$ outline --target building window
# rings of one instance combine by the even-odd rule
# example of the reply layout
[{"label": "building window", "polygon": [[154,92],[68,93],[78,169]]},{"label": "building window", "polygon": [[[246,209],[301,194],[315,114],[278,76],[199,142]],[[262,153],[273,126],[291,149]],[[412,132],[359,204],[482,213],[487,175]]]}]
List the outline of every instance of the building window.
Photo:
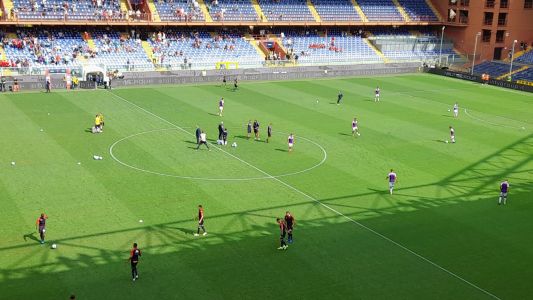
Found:
[{"label": "building window", "polygon": [[462,6],[469,6],[469,4],[470,0],[461,0],[461,2],[460,2]]},{"label": "building window", "polygon": [[507,13],[499,13],[498,18],[498,25],[500,26],[504,26],[506,25],[507,17]]},{"label": "building window", "polygon": [[485,7],[488,8],[493,8],[495,3],[495,0],[486,0],[486,2]]},{"label": "building window", "polygon": [[533,0],[525,0],[524,3],[524,8],[529,9],[533,8]]},{"label": "building window", "polygon": [[457,5],[457,3],[458,5],[457,0],[449,0],[449,5]]},{"label": "building window", "polygon": [[469,12],[466,10],[460,10],[459,13],[459,22],[463,24],[468,24],[469,16]]},{"label": "building window", "polygon": [[485,12],[484,15],[484,23],[482,24],[487,25],[492,25],[493,21],[493,19],[494,13],[492,12]]},{"label": "building window", "polygon": [[503,43],[505,38],[505,30],[498,30],[496,33],[496,42],[499,43]]},{"label": "building window", "polygon": [[509,6],[509,1],[507,0],[500,0],[500,8],[508,8]]},{"label": "building window", "polygon": [[491,30],[489,30],[483,29],[482,32],[482,42],[488,42],[486,43],[490,42],[491,36]]}]

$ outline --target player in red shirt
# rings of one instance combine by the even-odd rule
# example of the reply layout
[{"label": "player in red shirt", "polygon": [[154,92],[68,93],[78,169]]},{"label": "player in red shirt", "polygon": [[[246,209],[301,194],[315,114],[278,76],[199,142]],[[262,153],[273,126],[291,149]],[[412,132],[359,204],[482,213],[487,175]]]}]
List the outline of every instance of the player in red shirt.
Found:
[{"label": "player in red shirt", "polygon": [[43,213],[41,213],[40,217],[37,219],[36,224],[36,228],[38,231],[40,235],[40,243],[43,244],[45,243],[46,221],[48,217]]},{"label": "player in red shirt", "polygon": [[202,205],[199,205],[198,208],[198,224],[197,233],[193,234],[196,236],[199,236],[200,230],[201,228],[204,236],[208,234],[207,233],[204,226],[204,211]]},{"label": "player in red shirt", "polygon": [[130,256],[128,260],[130,261],[131,265],[132,278],[133,280],[134,281],[139,278],[137,269],[137,265],[142,254],[140,249],[138,247],[137,243],[134,243],[132,248],[130,252]]},{"label": "player in red shirt", "polygon": [[277,218],[276,220],[279,226],[280,230],[280,248],[279,246],[278,250],[284,250],[288,248],[288,246],[285,241],[285,237],[287,232],[287,226],[283,219]]}]

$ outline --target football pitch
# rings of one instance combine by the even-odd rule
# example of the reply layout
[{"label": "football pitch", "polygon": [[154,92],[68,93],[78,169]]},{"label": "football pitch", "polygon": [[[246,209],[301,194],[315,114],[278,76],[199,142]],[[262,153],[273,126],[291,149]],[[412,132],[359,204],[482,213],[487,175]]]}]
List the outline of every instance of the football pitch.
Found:
[{"label": "football pitch", "polygon": [[[108,91],[59,91],[0,95],[1,138],[0,163],[0,299],[66,299],[73,293],[80,299],[271,299],[275,298],[314,299],[524,299],[532,297],[533,259],[533,95],[426,74],[385,77],[345,78],[306,81],[242,82],[237,91],[216,84],[127,88]],[[293,242],[287,250],[279,250],[279,228],[274,219],[283,216],[289,210],[296,219]],[[133,241],[144,251],[139,264],[139,280],[132,283],[128,258]],[[42,211],[48,215],[46,244],[40,245],[34,222]],[[200,203],[205,209],[206,236],[195,237],[197,208]],[[203,146],[197,151],[194,134],[197,124],[206,132],[211,152]],[[511,183],[507,205],[497,205],[500,182],[506,179]],[[216,146],[218,125],[222,120],[229,133],[228,146]],[[261,140],[247,139],[246,123],[259,120]],[[90,133],[96,112],[105,114],[104,133]],[[399,175],[393,196],[389,194],[386,177],[391,168]],[[287,152],[287,135],[295,134],[294,152]],[[351,120],[357,118],[361,136],[352,136]],[[224,116],[217,116],[220,96],[225,98]],[[266,126],[272,122],[273,138],[266,144]],[[449,143],[449,125],[454,126],[457,143]],[[381,102],[374,102],[374,88],[381,87]],[[458,119],[450,110],[456,101],[460,106]],[[336,105],[338,91],[344,94],[342,105]]]}]

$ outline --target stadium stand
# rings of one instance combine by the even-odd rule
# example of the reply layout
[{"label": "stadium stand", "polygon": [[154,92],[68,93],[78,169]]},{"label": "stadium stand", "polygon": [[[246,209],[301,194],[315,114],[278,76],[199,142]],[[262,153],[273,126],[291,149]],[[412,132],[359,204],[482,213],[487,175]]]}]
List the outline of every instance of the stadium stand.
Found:
[{"label": "stadium stand", "polygon": [[350,0],[312,0],[316,10],[320,16],[323,21],[361,21],[359,15],[352,4]]},{"label": "stadium stand", "polygon": [[216,21],[257,21],[259,17],[253,7],[251,2],[246,0],[213,0],[208,6],[211,17]]},{"label": "stadium stand", "polygon": [[120,10],[120,0],[79,0],[75,1],[49,0],[42,1],[34,0],[27,1],[21,0],[14,0],[13,3],[14,6],[13,11],[18,19],[58,20],[121,20],[127,18],[127,13]]},{"label": "stadium stand", "polygon": [[[481,74],[485,73],[490,75],[490,76],[494,78],[507,74],[509,71],[510,65],[505,63],[499,62],[489,61],[487,61],[482,63],[475,66],[474,69],[474,73],[477,74]],[[514,71],[520,68],[520,66],[514,65],[513,66],[512,71]]]},{"label": "stadium stand", "polygon": [[195,0],[155,0],[155,4],[159,16],[162,21],[179,21],[196,22],[205,21],[205,17],[200,8],[199,2]]},{"label": "stadium stand", "polygon": [[398,0],[398,1],[405,11],[409,16],[412,21],[439,21],[431,9],[424,0]]},{"label": "stadium stand", "polygon": [[277,0],[258,0],[259,3],[264,14],[268,21],[272,22],[281,21],[306,22],[313,22],[315,21],[313,16],[308,8],[306,0],[285,0],[281,1]]},{"label": "stadium stand", "polygon": [[528,68],[522,71],[516,73],[512,75],[513,80],[524,80],[528,81],[533,82],[533,68],[529,67]]},{"label": "stadium stand", "polygon": [[516,59],[515,61],[520,63],[531,64],[533,65],[533,50],[529,50],[529,51],[524,53],[524,54],[517,58]]},{"label": "stadium stand", "polygon": [[53,66],[70,66],[78,64],[77,58],[87,54],[89,50],[86,44],[79,33],[74,30],[63,30],[59,31],[47,30],[20,30],[15,34],[9,34],[3,37],[2,41],[7,60],[10,66],[15,67],[44,66],[48,65]]},{"label": "stadium stand", "polygon": [[132,65],[138,69],[143,68],[141,69],[153,70],[154,66],[150,61],[146,53],[142,47],[140,39],[134,38],[127,34],[121,34],[118,32],[113,31],[96,30],[92,34],[95,44],[94,54],[90,58],[90,62],[92,63],[104,65],[112,69],[130,69]]},{"label": "stadium stand", "polygon": [[213,68],[217,62],[236,62],[241,65],[251,65],[260,66],[263,61],[253,46],[242,38],[242,34],[236,33],[222,32],[219,34],[211,34],[205,31],[189,32],[184,32],[170,30],[163,32],[153,33],[149,41],[155,56],[154,63],[164,65],[180,66],[184,68],[203,66]]},{"label": "stadium stand", "polygon": [[401,22],[405,21],[392,1],[393,0],[358,0],[358,3],[364,13],[367,17],[369,21],[392,21]]}]

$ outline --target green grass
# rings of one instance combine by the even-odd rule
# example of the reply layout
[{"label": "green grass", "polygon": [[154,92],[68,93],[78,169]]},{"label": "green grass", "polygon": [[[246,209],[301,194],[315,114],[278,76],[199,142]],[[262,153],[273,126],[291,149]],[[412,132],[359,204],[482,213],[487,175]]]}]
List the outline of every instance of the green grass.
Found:
[{"label": "green grass", "polygon": [[[106,91],[0,94],[1,139],[0,164],[0,299],[66,299],[73,292],[81,299],[261,299],[285,297],[300,299],[492,299],[488,292],[502,299],[527,299],[533,292],[532,186],[533,172],[533,95],[428,75],[301,81],[245,83],[235,92],[213,85],[143,87]],[[229,129],[230,143],[236,141],[239,147],[195,151],[192,134],[197,123],[215,140],[217,125],[221,119]],[[278,229],[274,219],[288,210],[292,211],[297,221],[294,244],[285,251],[278,251]],[[245,123],[258,118],[264,131],[271,121],[276,134],[270,144],[245,139]],[[130,245],[137,241],[144,252],[139,268],[140,280],[132,284],[127,259]],[[197,204],[205,206],[208,237],[193,238]],[[49,215],[46,246],[36,242],[35,220],[42,211]],[[499,181],[508,178],[512,186],[507,206],[497,206]],[[106,114],[105,133],[94,135],[87,132],[97,111]],[[385,177],[391,167],[397,171],[399,179],[395,196],[388,195]],[[286,153],[286,136],[290,131],[296,135],[295,152]],[[353,116],[359,118],[361,137],[352,138],[350,127]],[[456,128],[457,144],[444,144],[450,124]],[[216,117],[218,97],[226,97],[225,117]],[[108,151],[114,143],[128,136],[113,147],[113,154],[123,163],[155,173],[148,173],[127,167],[112,158]],[[463,109],[458,119],[453,119],[448,109],[457,101]],[[372,102],[373,90],[378,83],[382,89],[382,103]],[[342,106],[333,105],[339,89],[345,94]],[[105,157],[101,162],[91,159],[94,154]],[[270,177],[308,170],[291,176]],[[58,249],[50,250],[50,243],[58,243]],[[203,177],[204,181],[178,177]]]}]

